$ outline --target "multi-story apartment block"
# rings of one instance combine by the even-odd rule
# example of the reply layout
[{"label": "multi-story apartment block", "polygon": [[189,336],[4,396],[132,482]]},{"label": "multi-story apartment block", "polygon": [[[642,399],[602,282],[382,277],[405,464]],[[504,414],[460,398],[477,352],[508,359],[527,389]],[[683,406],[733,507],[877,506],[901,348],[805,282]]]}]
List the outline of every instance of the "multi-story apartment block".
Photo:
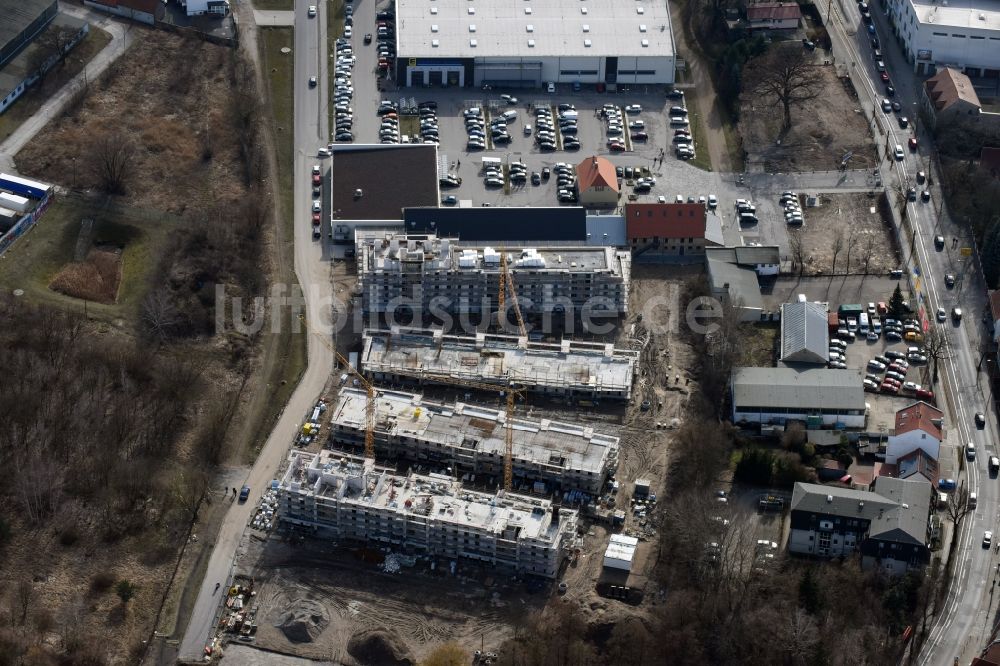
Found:
[{"label": "multi-story apartment block", "polygon": [[501,254],[506,254],[507,264],[514,281],[521,311],[527,316],[548,314],[601,317],[620,317],[627,312],[631,263],[630,253],[609,247],[581,246],[548,246],[537,248],[512,245],[499,249],[466,245],[432,235],[409,235],[387,233],[358,239],[358,276],[364,313],[381,315],[412,313],[416,320],[466,314],[485,316],[497,311]]},{"label": "multi-story apartment block", "polygon": [[[419,395],[397,391],[379,390],[375,399],[375,448],[377,457],[400,458],[442,468],[451,467],[456,473],[477,475],[480,483],[491,485],[502,479],[506,428],[506,411],[462,402],[447,405],[426,400]],[[544,492],[579,491],[590,494],[600,493],[607,477],[618,467],[619,438],[595,432],[592,427],[558,422],[547,419],[536,421],[514,417],[513,464],[514,483],[529,492],[544,485]],[[330,443],[335,447],[360,447],[364,442],[367,394],[362,390],[345,387],[327,413],[331,416]]]},{"label": "multi-story apartment block", "polygon": [[388,544],[410,553],[450,559],[464,558],[484,562],[504,570],[554,578],[564,557],[575,544],[577,511],[561,508],[546,500],[503,493],[489,494],[467,490],[452,478],[440,474],[395,476],[390,470],[375,467],[373,461],[351,461],[331,452],[309,453],[292,450],[287,468],[278,486],[278,515],[284,523],[312,530],[316,535],[347,541]]}]

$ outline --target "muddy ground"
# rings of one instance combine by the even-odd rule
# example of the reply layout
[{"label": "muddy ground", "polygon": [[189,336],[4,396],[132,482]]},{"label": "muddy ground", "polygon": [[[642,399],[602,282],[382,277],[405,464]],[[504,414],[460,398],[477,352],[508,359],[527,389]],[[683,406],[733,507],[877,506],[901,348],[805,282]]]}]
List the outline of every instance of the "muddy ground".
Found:
[{"label": "muddy ground", "polygon": [[875,165],[873,145],[870,132],[851,85],[838,78],[835,67],[818,65],[815,72],[821,79],[822,95],[799,108],[792,108],[792,128],[786,132],[782,132],[783,113],[780,107],[775,107],[760,99],[743,99],[739,124],[747,157],[748,170],[756,168],[771,173],[836,170],[841,167],[842,158],[848,153],[852,154],[848,164],[849,169],[870,168]]},{"label": "muddy ground", "polygon": [[901,265],[900,253],[893,229],[883,215],[879,198],[866,193],[820,194],[818,207],[803,207],[805,223],[799,230],[789,229],[789,235],[796,235],[802,239],[804,271],[805,275],[830,274],[885,274]]},{"label": "muddy ground", "polygon": [[634,266],[630,303],[632,314],[617,333],[617,345],[642,350],[633,402],[626,407],[605,405],[585,413],[561,404],[533,402],[525,410],[527,416],[587,422],[599,430],[622,437],[618,477],[622,491],[608,497],[601,510],[626,509],[627,519],[623,532],[641,538],[633,572],[627,578],[611,576],[617,582],[642,591],[645,600],[638,606],[599,596],[595,586],[608,578],[602,564],[610,533],[608,523],[581,519],[580,553],[574,564],[568,563],[561,578],[569,588],[560,596],[554,583],[532,593],[523,581],[462,561],[455,576],[422,560],[396,574],[383,573],[376,563],[363,561],[357,544],[334,548],[329,543],[306,541],[295,544],[275,535],[263,542],[256,538],[245,539],[247,554],[240,558],[239,569],[255,577],[260,611],[256,646],[288,654],[345,663],[358,663],[347,647],[350,639],[366,631],[378,631],[405,656],[419,661],[441,642],[454,640],[469,650],[497,650],[531,613],[558,604],[574,604],[587,622],[606,624],[646,615],[660,597],[659,589],[651,589],[647,578],[656,563],[656,531],[653,525],[629,511],[632,487],[636,478],[649,478],[655,493],[663,493],[672,428],[683,422],[689,394],[697,388],[687,375],[695,360],[682,328],[684,318],[677,313],[685,281],[699,271],[692,269]]}]

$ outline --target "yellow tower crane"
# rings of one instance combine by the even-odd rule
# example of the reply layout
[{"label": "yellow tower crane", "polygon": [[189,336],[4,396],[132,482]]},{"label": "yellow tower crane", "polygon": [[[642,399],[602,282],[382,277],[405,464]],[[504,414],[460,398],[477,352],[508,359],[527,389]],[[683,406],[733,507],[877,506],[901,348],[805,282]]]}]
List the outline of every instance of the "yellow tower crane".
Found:
[{"label": "yellow tower crane", "polygon": [[519,305],[515,285],[507,263],[507,254],[505,250],[501,248],[500,253],[500,266],[498,300],[498,325],[500,322],[500,318],[506,319],[505,306],[507,288],[509,290],[513,308],[518,326],[520,336],[524,338],[527,334],[521,311]]},{"label": "yellow tower crane", "polygon": [[374,442],[375,412],[375,387],[355,368],[338,352],[329,345],[339,362],[345,366],[350,374],[357,378],[366,391],[365,419],[364,455],[366,459],[375,459]]},{"label": "yellow tower crane", "polygon": [[523,389],[517,387],[511,383],[503,385],[464,379],[434,373],[404,372],[396,370],[394,374],[433,383],[451,386],[471,388],[487,392],[498,393],[506,399],[505,421],[504,474],[503,489],[509,492],[512,488],[513,426],[513,419],[515,411],[515,398],[523,398]]}]

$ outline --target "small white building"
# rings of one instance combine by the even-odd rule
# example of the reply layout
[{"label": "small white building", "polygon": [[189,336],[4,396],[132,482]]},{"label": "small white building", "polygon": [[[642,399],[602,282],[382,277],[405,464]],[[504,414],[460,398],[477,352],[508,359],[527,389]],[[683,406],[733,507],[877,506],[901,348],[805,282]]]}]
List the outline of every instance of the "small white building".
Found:
[{"label": "small white building", "polygon": [[627,571],[631,571],[634,558],[638,543],[638,538],[616,534],[611,536],[609,544],[604,556],[603,566],[607,568],[617,569]]}]

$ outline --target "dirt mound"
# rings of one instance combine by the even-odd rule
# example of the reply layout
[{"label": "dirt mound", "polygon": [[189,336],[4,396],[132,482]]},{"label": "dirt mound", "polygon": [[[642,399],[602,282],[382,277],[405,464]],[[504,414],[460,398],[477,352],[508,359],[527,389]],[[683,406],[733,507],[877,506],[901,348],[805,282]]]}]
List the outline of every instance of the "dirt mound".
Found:
[{"label": "dirt mound", "polygon": [[348,653],[363,665],[382,665],[411,666],[415,663],[404,643],[393,633],[383,629],[362,631],[352,636],[347,645]]},{"label": "dirt mound", "polygon": [[49,289],[72,297],[100,303],[110,304],[116,302],[121,274],[121,260],[122,254],[120,248],[95,248],[90,250],[85,260],[81,262],[72,262],[63,267],[50,283]]},{"label": "dirt mound", "polygon": [[309,600],[297,600],[290,603],[290,607],[285,611],[280,622],[276,625],[291,643],[310,643],[317,639],[327,627],[330,621],[326,609],[319,603]]}]

